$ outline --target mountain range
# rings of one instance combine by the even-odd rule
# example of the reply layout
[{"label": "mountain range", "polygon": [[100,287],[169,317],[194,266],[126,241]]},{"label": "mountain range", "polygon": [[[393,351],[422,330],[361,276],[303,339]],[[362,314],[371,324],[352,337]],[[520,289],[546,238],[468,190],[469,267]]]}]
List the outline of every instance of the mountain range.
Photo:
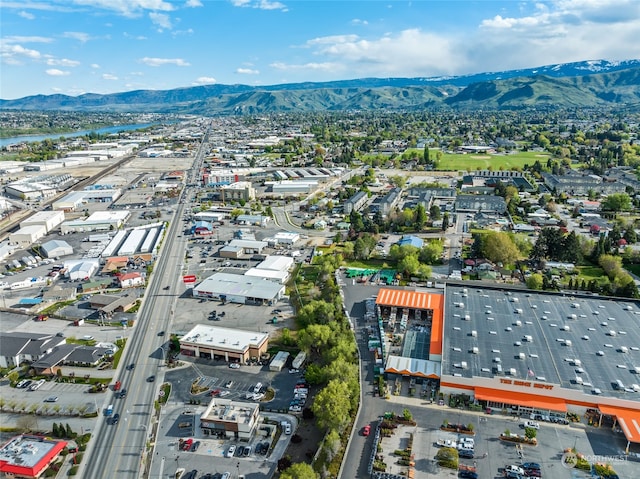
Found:
[{"label": "mountain range", "polygon": [[285,112],[363,110],[478,109],[564,108],[589,107],[619,107],[636,110],[640,109],[640,59],[615,62],[596,60],[544,66],[536,68],[498,72],[488,72],[462,76],[409,78],[368,78],[338,81],[283,84],[257,87],[239,84],[233,85],[217,84],[165,90],[141,90],[109,94],[84,94],[79,96],[55,95],[36,95],[14,100],[0,100],[0,109],[13,110],[38,110],[187,113],[201,115],[250,114]]}]

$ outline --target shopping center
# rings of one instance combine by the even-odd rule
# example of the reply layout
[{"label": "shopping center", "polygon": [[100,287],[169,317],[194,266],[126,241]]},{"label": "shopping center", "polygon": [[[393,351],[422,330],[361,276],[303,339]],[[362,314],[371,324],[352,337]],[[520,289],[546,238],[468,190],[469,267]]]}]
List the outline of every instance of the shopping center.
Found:
[{"label": "shopping center", "polygon": [[573,413],[581,416],[588,412],[595,412],[598,422],[609,416],[624,433],[628,441],[640,444],[640,305],[632,301],[588,296],[576,296],[499,288],[450,286],[443,290],[381,288],[376,298],[376,312],[384,350],[384,370],[388,379],[407,378],[416,382],[437,378],[443,395],[465,395],[471,403],[480,404],[489,412],[523,415],[538,415],[548,420],[560,420]]}]

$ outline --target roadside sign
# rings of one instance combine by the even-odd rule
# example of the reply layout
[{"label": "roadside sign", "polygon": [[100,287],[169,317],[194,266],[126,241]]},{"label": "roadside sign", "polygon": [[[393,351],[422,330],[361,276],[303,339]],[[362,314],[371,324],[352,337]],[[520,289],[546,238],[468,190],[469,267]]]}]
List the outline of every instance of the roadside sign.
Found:
[{"label": "roadside sign", "polygon": [[196,282],[196,276],[194,275],[187,275],[183,276],[183,282],[187,284],[194,283]]}]

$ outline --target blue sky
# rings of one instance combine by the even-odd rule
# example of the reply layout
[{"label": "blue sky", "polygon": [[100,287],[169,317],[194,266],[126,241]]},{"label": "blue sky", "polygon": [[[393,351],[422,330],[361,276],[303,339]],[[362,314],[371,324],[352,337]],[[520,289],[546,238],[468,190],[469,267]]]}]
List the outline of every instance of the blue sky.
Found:
[{"label": "blue sky", "polygon": [[441,1],[235,0],[0,0],[0,98],[10,99],[37,94],[109,93],[142,89],[167,89],[212,83],[260,85],[308,81],[323,81],[369,77],[415,77],[452,75],[505,70],[592,59],[620,60],[640,58],[640,0],[578,0],[530,1],[449,0]]}]

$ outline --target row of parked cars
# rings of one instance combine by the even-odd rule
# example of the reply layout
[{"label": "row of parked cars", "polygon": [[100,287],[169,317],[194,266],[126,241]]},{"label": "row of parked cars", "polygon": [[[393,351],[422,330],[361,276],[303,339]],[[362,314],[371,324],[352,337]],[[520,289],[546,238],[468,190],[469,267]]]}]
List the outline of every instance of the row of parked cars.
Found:
[{"label": "row of parked cars", "polygon": [[524,479],[530,477],[541,478],[541,469],[540,464],[533,462],[527,462],[520,465],[509,465],[505,466],[504,471],[504,476],[510,479]]},{"label": "row of parked cars", "polygon": [[297,381],[293,391],[293,398],[289,406],[289,411],[294,413],[297,412],[301,412],[306,402],[308,395],[309,390],[309,386],[307,382],[303,379]]},{"label": "row of parked cars", "polygon": [[34,391],[40,388],[46,381],[45,379],[42,379],[37,381],[27,380],[22,380],[17,383],[16,388],[25,389],[29,390],[30,391]]}]

